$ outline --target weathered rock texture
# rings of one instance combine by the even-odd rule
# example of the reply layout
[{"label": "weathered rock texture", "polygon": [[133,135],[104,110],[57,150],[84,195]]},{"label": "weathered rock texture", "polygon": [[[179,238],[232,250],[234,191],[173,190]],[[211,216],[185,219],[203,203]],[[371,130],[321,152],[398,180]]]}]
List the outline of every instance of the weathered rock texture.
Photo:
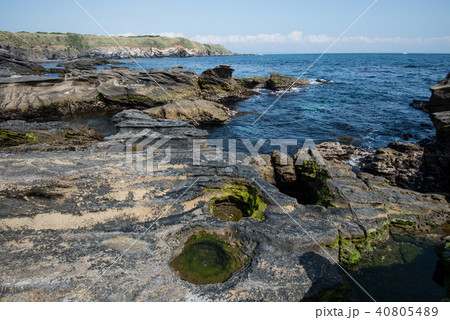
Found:
[{"label": "weathered rock texture", "polygon": [[373,174],[385,177],[392,185],[396,185],[403,188],[416,189],[421,189],[423,181],[423,174],[420,170],[423,163],[424,148],[416,144],[400,142],[396,142],[394,143],[390,143],[387,148],[380,148],[372,155],[370,155],[364,159],[362,166],[363,170]]},{"label": "weathered rock texture", "polygon": [[[279,192],[276,187],[261,179],[247,156],[238,153],[234,166],[222,161],[202,161],[202,166],[192,165],[192,153],[186,148],[177,149],[170,161],[154,167],[152,172],[140,169],[118,146],[126,147],[129,138],[163,137],[182,131],[185,138],[203,135],[202,131],[188,124],[173,120],[156,121],[139,111],[128,110],[115,116],[120,132],[95,152],[85,152],[22,154],[0,154],[0,172],[2,179],[0,186],[0,290],[0,300],[5,301],[297,301],[315,296],[343,283],[336,266],[336,261],[353,263],[354,251],[366,248],[355,244],[370,242],[374,234],[400,229],[428,232],[449,219],[450,209],[442,196],[426,195],[390,186],[384,179],[367,174],[356,176],[350,167],[335,159],[324,166],[328,176],[326,183],[333,194],[333,207],[327,208],[300,204],[294,199]],[[231,237],[239,244],[243,259],[243,268],[223,283],[196,285],[180,279],[171,267],[171,263],[192,235],[204,232],[227,238]],[[264,220],[244,219],[238,222],[225,222],[210,214],[209,201],[229,183],[253,186],[266,205]],[[142,153],[138,139],[132,150],[135,159]],[[275,163],[280,155],[274,154]]]},{"label": "weathered rock texture", "polygon": [[218,103],[201,99],[193,100],[180,99],[172,103],[160,107],[156,107],[145,110],[144,112],[153,118],[158,120],[163,119],[182,120],[195,125],[216,124],[223,124],[229,122],[231,119],[232,113],[230,109]]},{"label": "weathered rock texture", "polygon": [[427,107],[430,113],[445,111],[450,111],[450,72],[446,78],[430,88],[432,95],[428,104]]},{"label": "weathered rock texture", "polygon": [[37,75],[46,74],[47,70],[43,67],[35,63],[19,58],[13,56],[6,50],[0,48],[0,77],[11,76],[17,74],[30,74]]},{"label": "weathered rock texture", "polygon": [[257,94],[256,92],[247,89],[240,84],[234,79],[232,77],[233,69],[228,65],[222,65],[205,71],[198,77],[198,85],[202,91],[202,96],[204,99],[220,103],[229,106],[240,100],[245,99],[252,95]]},{"label": "weathered rock texture", "polygon": [[76,151],[85,150],[105,138],[88,126],[83,126],[75,123],[57,122],[35,123],[26,122],[22,120],[10,120],[5,122],[0,122],[0,151],[10,152],[49,151],[61,151],[65,150]]},{"label": "weathered rock texture", "polygon": [[[223,67],[205,71],[205,75],[200,76],[193,72],[184,70],[181,66],[168,69],[152,69],[147,72],[134,70],[73,70],[62,78],[25,77],[9,78],[0,78],[0,119],[43,118],[49,118],[67,114],[97,111],[111,111],[132,108],[146,109],[152,107],[160,106],[181,99],[202,99],[225,104],[229,104],[246,98],[255,93],[240,86],[228,76],[218,72]],[[210,121],[215,122],[214,116],[218,117],[216,122],[225,122],[229,110],[216,106]],[[224,112],[219,116],[219,108]],[[200,102],[201,106],[206,107],[205,103]]]},{"label": "weathered rock texture", "polygon": [[392,143],[386,148],[378,149],[376,153],[365,158],[363,162],[363,170],[387,178],[390,183],[394,185],[424,192],[439,193],[450,197],[450,95],[449,74],[446,78],[431,88],[432,94],[429,102],[423,104],[419,101],[415,101],[415,105],[420,105],[421,108],[430,113],[430,117],[436,130],[436,136],[430,141],[419,144],[399,143]]}]

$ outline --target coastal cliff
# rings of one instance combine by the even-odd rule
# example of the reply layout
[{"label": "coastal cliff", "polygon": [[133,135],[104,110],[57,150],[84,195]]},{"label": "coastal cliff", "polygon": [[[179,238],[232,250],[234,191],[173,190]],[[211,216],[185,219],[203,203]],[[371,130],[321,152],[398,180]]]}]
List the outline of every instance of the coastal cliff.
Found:
[{"label": "coastal cliff", "polygon": [[123,37],[125,36],[114,36],[113,39],[106,36],[88,35],[84,35],[72,33],[50,33],[40,32],[36,33],[20,32],[15,33],[4,31],[0,31],[0,48],[10,51],[12,55],[19,58],[32,61],[63,60],[88,57],[95,58],[121,59],[124,58],[151,58],[174,57],[196,57],[213,56],[234,55],[230,51],[220,45],[208,44],[203,44],[180,37],[173,38],[154,35]]}]

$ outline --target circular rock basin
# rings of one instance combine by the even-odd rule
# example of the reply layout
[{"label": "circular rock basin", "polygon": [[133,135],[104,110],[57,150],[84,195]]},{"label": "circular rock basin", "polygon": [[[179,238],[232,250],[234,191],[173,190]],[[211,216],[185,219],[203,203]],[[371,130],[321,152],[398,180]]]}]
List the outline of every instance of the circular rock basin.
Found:
[{"label": "circular rock basin", "polygon": [[221,188],[216,190],[223,194],[219,197],[215,197],[210,200],[209,206],[211,214],[217,217],[223,221],[229,221],[236,222],[241,220],[244,218],[252,218],[256,220],[261,221],[265,219],[264,212],[266,205],[262,200],[255,188],[249,185],[233,183],[232,184],[228,184]]},{"label": "circular rock basin", "polygon": [[249,217],[248,210],[245,204],[240,199],[230,196],[220,200],[215,201],[213,208],[213,214],[217,217],[223,221],[231,221],[236,222],[241,220],[245,217]]},{"label": "circular rock basin", "polygon": [[235,272],[243,268],[243,264],[240,258],[240,252],[238,248],[232,246],[228,243],[220,238],[216,235],[204,233],[200,233],[189,238],[185,244],[183,250],[179,255],[175,257],[171,264],[172,268],[177,271],[178,276],[184,280],[196,284],[205,284],[220,283],[225,281],[231,277]]}]

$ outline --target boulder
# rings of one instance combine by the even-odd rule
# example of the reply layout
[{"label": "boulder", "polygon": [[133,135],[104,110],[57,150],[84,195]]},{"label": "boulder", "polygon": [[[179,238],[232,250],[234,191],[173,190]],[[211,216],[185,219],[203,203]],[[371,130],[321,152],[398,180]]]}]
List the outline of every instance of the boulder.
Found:
[{"label": "boulder", "polygon": [[266,83],[269,78],[267,77],[259,77],[253,76],[255,77],[243,78],[236,78],[235,80],[241,85],[246,88],[251,89],[262,89],[266,88]]},{"label": "boulder", "polygon": [[245,88],[234,79],[232,77],[233,69],[228,65],[221,65],[212,69],[205,70],[199,77],[197,82],[198,86],[201,90],[201,95],[203,99],[220,103],[228,106],[233,104],[238,101],[248,98],[250,96],[258,93]]},{"label": "boulder", "polygon": [[413,100],[413,102],[409,104],[412,107],[421,111],[428,112],[427,106],[428,106],[429,101],[419,100]]},{"label": "boulder", "polygon": [[204,125],[223,124],[230,121],[232,114],[229,108],[217,103],[205,100],[197,99],[199,100],[190,100],[182,99],[160,107],[156,107],[145,110],[144,112],[153,118],[159,120],[163,119],[182,120],[195,125]]}]

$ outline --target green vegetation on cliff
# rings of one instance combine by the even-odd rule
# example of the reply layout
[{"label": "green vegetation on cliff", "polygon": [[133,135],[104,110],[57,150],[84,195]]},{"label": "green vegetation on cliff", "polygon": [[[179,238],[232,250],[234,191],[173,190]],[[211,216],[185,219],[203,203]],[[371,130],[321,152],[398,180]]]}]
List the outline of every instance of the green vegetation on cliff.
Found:
[{"label": "green vegetation on cliff", "polygon": [[[76,49],[80,51],[87,50],[98,47],[101,47],[118,46],[109,36],[89,35],[84,35],[73,33],[62,33],[54,32],[50,33],[42,32],[33,33],[25,32],[16,32],[0,31],[0,45],[9,45],[17,47],[28,48],[41,45],[60,45]],[[129,47],[153,47],[162,49],[178,45],[182,46],[187,49],[208,50],[223,54],[230,54],[231,52],[222,46],[213,44],[203,44],[180,37],[171,38],[154,35],[146,35],[144,36],[132,36],[128,37],[122,36],[113,36],[114,40],[122,46]]]}]

